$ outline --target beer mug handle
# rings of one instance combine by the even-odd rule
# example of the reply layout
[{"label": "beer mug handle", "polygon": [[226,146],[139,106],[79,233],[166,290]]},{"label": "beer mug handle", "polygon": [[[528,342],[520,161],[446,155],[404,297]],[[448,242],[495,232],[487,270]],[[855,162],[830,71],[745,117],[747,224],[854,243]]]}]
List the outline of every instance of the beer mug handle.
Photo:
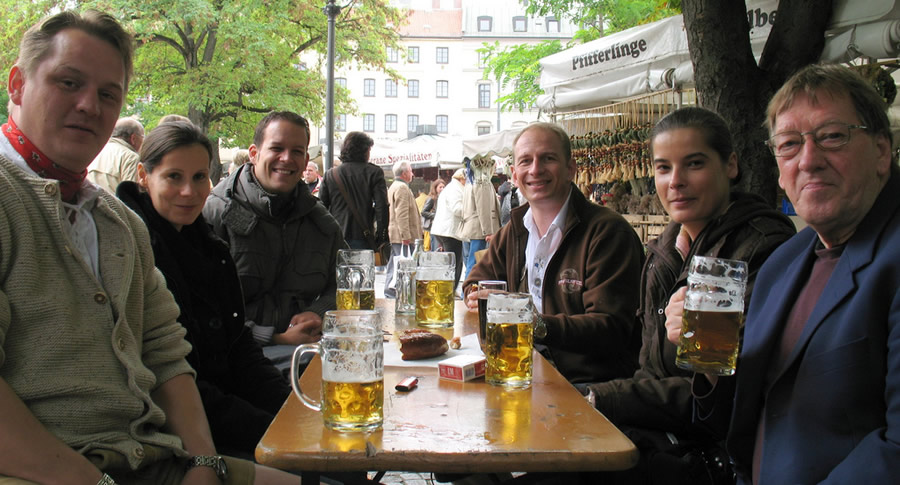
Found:
[{"label": "beer mug handle", "polygon": [[310,352],[319,353],[320,347],[318,343],[299,345],[294,351],[291,363],[291,384],[294,392],[304,405],[314,410],[321,411],[321,404],[313,401],[307,396],[303,392],[300,388],[298,370],[299,362],[303,355]]}]

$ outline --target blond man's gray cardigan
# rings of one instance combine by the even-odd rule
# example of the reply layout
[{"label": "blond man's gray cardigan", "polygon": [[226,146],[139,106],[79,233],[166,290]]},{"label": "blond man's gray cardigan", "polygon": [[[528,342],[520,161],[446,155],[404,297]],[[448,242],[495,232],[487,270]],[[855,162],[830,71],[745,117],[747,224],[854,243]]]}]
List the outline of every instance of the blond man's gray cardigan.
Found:
[{"label": "blond man's gray cardigan", "polygon": [[74,449],[103,462],[113,461],[136,469],[145,460],[160,459],[160,455],[183,454],[180,438],[160,432],[166,416],[149,396],[161,384],[178,375],[193,372],[184,358],[191,348],[184,339],[185,329],[175,320],[180,312],[159,271],[155,268],[147,231],[143,222],[111,194],[101,193],[92,212],[98,232],[100,282],[73,246],[61,226],[61,206],[57,182],[27,174],[8,159],[0,155],[0,374],[34,415],[51,432]]}]

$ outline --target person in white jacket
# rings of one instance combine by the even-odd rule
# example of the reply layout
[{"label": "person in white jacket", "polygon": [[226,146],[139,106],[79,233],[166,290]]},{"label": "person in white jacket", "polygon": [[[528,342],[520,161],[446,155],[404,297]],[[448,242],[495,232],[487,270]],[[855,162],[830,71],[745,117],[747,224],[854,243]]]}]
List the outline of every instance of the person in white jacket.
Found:
[{"label": "person in white jacket", "polygon": [[465,169],[458,169],[453,175],[451,180],[438,197],[436,210],[431,232],[432,236],[436,238],[438,251],[454,252],[456,261],[454,288],[458,285],[461,274],[463,262],[462,253],[462,242],[459,235],[463,220],[463,192],[465,181]]}]

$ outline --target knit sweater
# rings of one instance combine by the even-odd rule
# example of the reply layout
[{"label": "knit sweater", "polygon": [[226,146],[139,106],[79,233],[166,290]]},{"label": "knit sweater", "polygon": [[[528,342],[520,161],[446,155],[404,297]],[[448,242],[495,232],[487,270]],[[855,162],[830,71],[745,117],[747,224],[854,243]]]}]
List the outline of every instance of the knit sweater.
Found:
[{"label": "knit sweater", "polygon": [[179,310],[153,260],[148,233],[142,221],[111,194],[101,193],[92,211],[98,234],[100,282],[77,252],[61,226],[63,213],[57,182],[27,174],[8,159],[0,155],[0,374],[34,415],[54,436],[83,454],[108,456],[111,451],[122,456],[131,468],[137,468],[146,460],[159,459],[159,451],[185,455],[179,438],[159,431],[165,422],[164,411],[151,400],[151,393],[166,381],[178,375],[193,372],[184,358],[190,350],[183,327],[175,321]]}]

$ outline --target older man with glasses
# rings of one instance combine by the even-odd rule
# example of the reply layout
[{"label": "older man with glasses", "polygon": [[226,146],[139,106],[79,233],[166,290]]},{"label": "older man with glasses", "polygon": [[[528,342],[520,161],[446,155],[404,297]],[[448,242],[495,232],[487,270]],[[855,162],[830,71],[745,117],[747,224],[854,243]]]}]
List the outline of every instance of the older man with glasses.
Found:
[{"label": "older man with glasses", "polygon": [[[769,146],[775,156],[780,174],[778,182],[808,226],[773,253],[759,272],[746,321],[744,338],[736,379],[697,375],[694,380],[695,418],[728,435],[727,442],[740,483],[900,483],[900,347],[900,171],[891,156],[892,138],[884,101],[867,82],[849,69],[834,65],[813,65],[800,70],[776,94],[768,107]],[[670,340],[675,340],[681,325],[682,293],[672,298],[666,312]]]}]

